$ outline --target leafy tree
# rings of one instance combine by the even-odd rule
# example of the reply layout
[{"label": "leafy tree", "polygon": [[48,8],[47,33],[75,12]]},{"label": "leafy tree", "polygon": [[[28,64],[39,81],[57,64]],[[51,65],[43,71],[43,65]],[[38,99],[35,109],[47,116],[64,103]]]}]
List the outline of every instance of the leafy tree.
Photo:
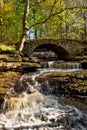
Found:
[{"label": "leafy tree", "polygon": [[[27,0],[3,0],[5,1],[0,0],[0,41],[7,41],[16,42],[20,39],[18,46],[18,50],[21,51],[22,51],[24,41],[26,40],[27,36],[27,32],[33,29],[35,33],[35,38],[60,38],[81,39],[85,40],[87,37],[87,5],[87,0],[77,0],[79,1],[71,0]],[[21,39],[20,37],[21,34]]]},{"label": "leafy tree", "polygon": [[23,6],[24,6],[22,2],[21,1],[21,0],[18,1],[14,0],[6,0],[4,1],[0,0],[0,6],[1,4],[0,13],[0,37],[1,35],[0,41],[12,41],[10,42],[15,41],[17,41],[19,39],[20,35],[22,28],[21,30],[22,26],[22,16],[24,8]]}]

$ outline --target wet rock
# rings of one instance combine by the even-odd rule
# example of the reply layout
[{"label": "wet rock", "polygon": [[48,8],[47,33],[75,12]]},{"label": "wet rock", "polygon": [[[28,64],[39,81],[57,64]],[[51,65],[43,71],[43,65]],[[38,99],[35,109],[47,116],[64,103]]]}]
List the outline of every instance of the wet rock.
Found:
[{"label": "wet rock", "polygon": [[30,60],[29,57],[23,57],[22,60],[24,62],[28,62]]},{"label": "wet rock", "polygon": [[68,72],[54,73],[48,74],[50,73],[46,74],[42,74],[38,77],[36,79],[37,81],[41,83],[41,84],[40,88],[42,92],[52,94],[56,94],[56,95],[60,94],[65,95],[70,95],[72,97],[76,97],[81,99],[85,101],[87,101],[87,71],[85,70],[77,72]]},{"label": "wet rock", "polygon": [[23,91],[27,91],[27,93],[33,93],[35,90],[33,86],[34,83],[33,82],[31,77],[25,78],[27,77],[23,78],[25,77],[21,77],[17,84],[14,86],[14,89],[16,93],[22,93]]}]

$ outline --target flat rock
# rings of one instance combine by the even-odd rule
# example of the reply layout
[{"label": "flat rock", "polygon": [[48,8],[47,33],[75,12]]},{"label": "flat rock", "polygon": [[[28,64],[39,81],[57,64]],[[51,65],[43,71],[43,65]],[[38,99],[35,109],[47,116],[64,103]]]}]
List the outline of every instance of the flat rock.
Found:
[{"label": "flat rock", "polygon": [[[80,99],[80,98],[86,101],[87,103],[87,70],[81,70],[83,71],[75,72],[62,72],[50,73],[46,74],[46,73],[39,75],[40,76],[35,79],[43,85],[40,86],[42,91],[46,92],[46,91],[50,93],[57,94],[70,95],[72,97],[76,97]],[[46,82],[47,80],[49,85],[46,85]]]},{"label": "flat rock", "polygon": [[23,62],[0,62],[0,71],[13,70],[19,71],[23,71],[23,69],[28,68],[37,68],[41,67],[39,63]]}]

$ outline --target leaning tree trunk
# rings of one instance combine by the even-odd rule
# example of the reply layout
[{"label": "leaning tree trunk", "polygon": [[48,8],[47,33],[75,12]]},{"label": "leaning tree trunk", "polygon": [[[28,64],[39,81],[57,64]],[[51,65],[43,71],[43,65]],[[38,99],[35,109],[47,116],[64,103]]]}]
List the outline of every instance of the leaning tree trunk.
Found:
[{"label": "leaning tree trunk", "polygon": [[24,43],[26,41],[27,35],[27,30],[28,32],[27,27],[27,21],[29,9],[29,0],[25,0],[25,6],[23,18],[23,29],[22,34],[20,38],[20,40],[17,47],[17,49],[20,53],[23,49]]}]

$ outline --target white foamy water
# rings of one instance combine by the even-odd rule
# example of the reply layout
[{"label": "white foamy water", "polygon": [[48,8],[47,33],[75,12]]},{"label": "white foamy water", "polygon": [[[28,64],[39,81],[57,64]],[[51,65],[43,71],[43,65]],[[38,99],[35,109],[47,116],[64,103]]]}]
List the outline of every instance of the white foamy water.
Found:
[{"label": "white foamy water", "polygon": [[[17,128],[24,127],[34,128],[35,126],[37,127],[41,127],[46,125],[47,126],[52,125],[53,122],[55,122],[65,116],[65,111],[60,109],[59,108],[60,104],[59,106],[58,100],[54,97],[50,96],[44,96],[41,94],[37,92],[36,93],[36,97],[35,94],[30,95],[25,93],[25,96],[24,96],[20,98],[21,97],[16,98],[16,102],[15,103],[15,98],[8,99],[10,100],[8,102],[6,98],[5,104],[3,109],[5,109],[4,112],[6,113],[1,113],[0,116],[0,128],[4,128],[9,129],[13,128],[13,129]],[[25,99],[27,100],[24,100]]]},{"label": "white foamy water", "polygon": [[71,62],[57,61],[49,61],[48,63],[48,67],[52,69],[52,68],[55,69],[53,68],[61,70],[62,71],[77,71],[82,69],[81,64],[82,63],[76,62]]},{"label": "white foamy water", "polygon": [[[20,78],[19,87],[16,91],[12,89],[7,93],[3,106],[2,112],[0,115],[0,130],[87,130],[87,117],[86,113],[73,106],[67,105],[61,102],[57,96],[51,95],[44,95],[44,93],[39,92],[38,86],[41,87],[41,84],[36,81],[35,78],[39,76],[40,74],[45,73],[51,73],[55,72],[55,69],[44,69],[40,70],[40,68],[37,73],[31,73],[27,75],[27,74],[24,75]],[[23,90],[20,94],[16,92],[18,91],[19,92],[22,88]],[[16,95],[12,94],[12,92],[17,94]],[[59,73],[59,70],[56,70],[56,72],[58,71]],[[30,82],[31,80],[31,84]]]}]

